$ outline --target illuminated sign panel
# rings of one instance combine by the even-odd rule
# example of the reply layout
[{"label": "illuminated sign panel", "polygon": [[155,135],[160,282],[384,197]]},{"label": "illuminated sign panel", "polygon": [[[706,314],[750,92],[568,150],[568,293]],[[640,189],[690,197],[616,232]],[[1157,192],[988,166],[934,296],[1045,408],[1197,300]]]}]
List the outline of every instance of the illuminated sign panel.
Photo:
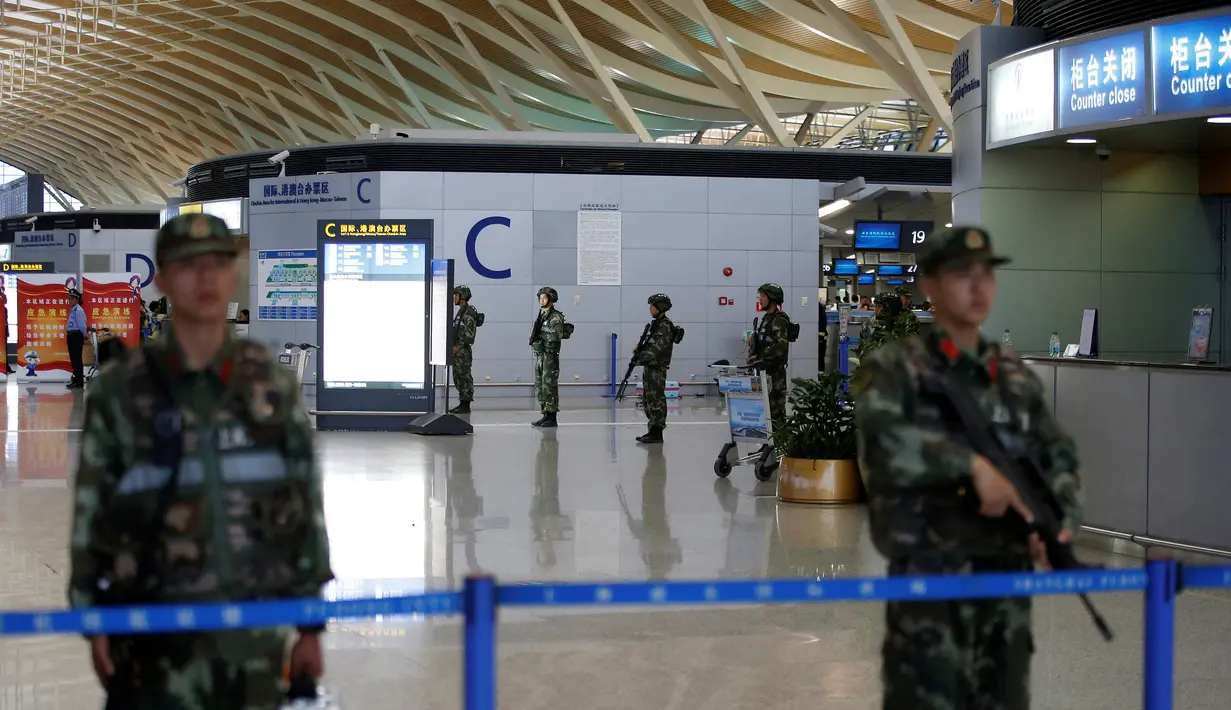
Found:
[{"label": "illuminated sign panel", "polygon": [[1221,16],[1157,26],[1152,29],[1152,66],[1154,85],[1154,110],[1159,115],[1210,110],[1231,105],[1231,16]]},{"label": "illuminated sign panel", "polygon": [[1055,129],[1055,50],[1049,49],[1005,62],[989,69],[989,94],[987,112],[987,137],[989,143],[997,143],[1051,131]]},{"label": "illuminated sign panel", "polygon": [[1059,129],[1138,118],[1149,113],[1146,81],[1146,32],[1137,31],[1084,43],[1062,47],[1058,50],[1057,73]]}]

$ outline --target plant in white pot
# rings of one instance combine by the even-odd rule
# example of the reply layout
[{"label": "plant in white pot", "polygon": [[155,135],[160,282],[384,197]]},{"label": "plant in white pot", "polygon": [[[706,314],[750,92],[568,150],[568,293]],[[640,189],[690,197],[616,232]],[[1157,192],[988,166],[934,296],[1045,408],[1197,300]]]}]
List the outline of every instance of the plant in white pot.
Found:
[{"label": "plant in white pot", "polygon": [[848,378],[839,372],[819,373],[816,380],[795,379],[789,397],[791,412],[784,426],[774,428],[773,436],[776,448],[783,454],[778,481],[778,495],[782,501],[817,503],[846,503],[863,501],[864,493],[856,462],[856,446],[854,404],[848,392]]}]

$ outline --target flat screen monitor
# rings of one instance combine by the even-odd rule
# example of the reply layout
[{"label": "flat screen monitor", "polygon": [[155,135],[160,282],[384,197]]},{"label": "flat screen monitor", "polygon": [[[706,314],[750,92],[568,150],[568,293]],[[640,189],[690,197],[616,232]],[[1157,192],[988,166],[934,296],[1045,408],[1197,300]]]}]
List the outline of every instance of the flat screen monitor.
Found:
[{"label": "flat screen monitor", "polygon": [[833,272],[836,275],[855,275],[859,274],[859,268],[855,259],[839,259],[835,261]]},{"label": "flat screen monitor", "polygon": [[900,279],[889,279],[885,281],[887,285],[904,285],[904,280]]},{"label": "flat screen monitor", "polygon": [[[324,242],[323,295],[327,308],[322,337],[322,378],[327,389],[421,390],[425,388],[426,365],[425,328],[412,326],[413,316],[427,313],[429,246],[425,243],[406,241],[382,241],[375,235],[368,242]],[[390,321],[393,306],[407,321],[400,327]]]},{"label": "flat screen monitor", "polygon": [[898,222],[866,221],[857,221],[855,225],[854,248],[858,250],[880,250],[897,251],[901,248],[902,223]]},{"label": "flat screen monitor", "polygon": [[861,274],[858,278],[858,285],[871,285],[875,283],[875,275],[871,274]]},{"label": "flat screen monitor", "polygon": [[903,274],[903,265],[881,265],[878,269],[878,275],[887,276],[898,276]]}]

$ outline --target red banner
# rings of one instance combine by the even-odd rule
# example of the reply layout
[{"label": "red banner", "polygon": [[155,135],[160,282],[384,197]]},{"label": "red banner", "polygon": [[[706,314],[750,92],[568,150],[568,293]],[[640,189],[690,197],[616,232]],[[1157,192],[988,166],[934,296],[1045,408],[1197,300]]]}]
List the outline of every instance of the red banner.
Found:
[{"label": "red banner", "polygon": [[109,336],[100,331],[110,329],[110,336],[121,340],[130,349],[140,347],[140,276],[130,273],[83,274],[83,303],[89,327],[97,329],[99,340],[105,340]]},{"label": "red banner", "polygon": [[74,288],[77,282],[76,276],[47,274],[23,274],[17,277],[17,305],[18,313],[17,362],[19,379],[62,381],[71,378],[71,367],[67,351],[66,328],[70,308],[67,293],[70,281]]}]

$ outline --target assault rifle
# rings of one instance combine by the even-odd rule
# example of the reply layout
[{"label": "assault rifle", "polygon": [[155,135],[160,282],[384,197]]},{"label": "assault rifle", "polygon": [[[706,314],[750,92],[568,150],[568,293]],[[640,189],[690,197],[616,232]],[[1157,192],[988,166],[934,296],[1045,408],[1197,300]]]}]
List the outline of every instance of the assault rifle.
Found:
[{"label": "assault rifle", "polygon": [[544,316],[541,309],[533,325],[529,341],[529,344],[532,348],[536,342],[540,339],[540,333]]},{"label": "assault rifle", "polygon": [[638,343],[630,360],[630,362],[618,389],[616,397],[617,401],[622,401],[630,378],[637,365],[637,357],[640,350],[645,344],[647,338],[651,330],[653,323],[646,323],[645,328],[639,339]]},{"label": "assault rifle", "polygon": [[[924,389],[937,398],[952,424],[960,427],[974,451],[984,457],[1005,476],[1033,517],[1033,521],[1024,525],[1028,532],[1037,534],[1045,546],[1048,563],[1056,571],[1092,569],[1076,558],[1071,544],[1059,540],[1061,511],[1054,495],[1044,479],[1042,468],[1032,452],[1027,451],[1015,456],[1010,453],[995,432],[991,422],[965,388],[952,380],[948,374],[935,373],[924,378]],[[1107,622],[1094,606],[1086,594],[1078,594],[1079,598],[1103,638],[1110,643],[1114,635]]]}]

